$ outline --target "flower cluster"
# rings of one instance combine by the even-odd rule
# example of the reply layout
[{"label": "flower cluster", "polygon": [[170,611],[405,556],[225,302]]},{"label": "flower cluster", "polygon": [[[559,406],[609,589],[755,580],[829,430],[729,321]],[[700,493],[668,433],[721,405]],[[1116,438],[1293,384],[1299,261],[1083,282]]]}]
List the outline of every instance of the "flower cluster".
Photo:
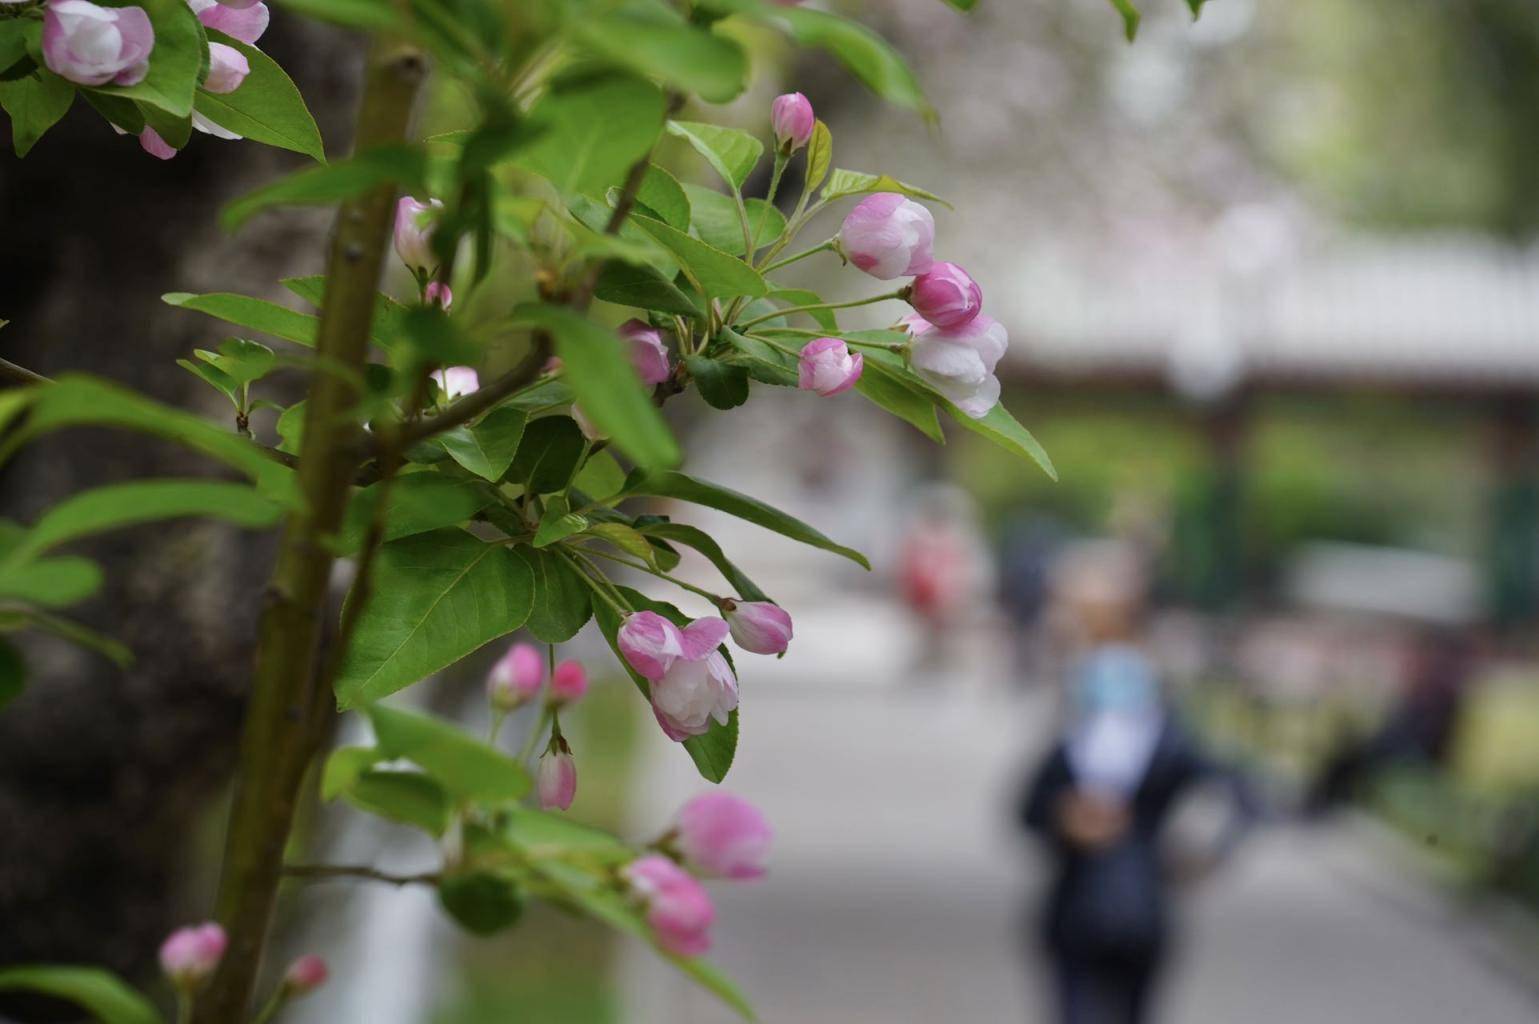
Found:
[{"label": "flower cluster", "polygon": [[726,618],[708,617],[693,620],[681,628],[653,610],[630,613],[618,630],[616,641],[623,657],[633,670],[648,681],[653,712],[665,734],[676,742],[709,731],[712,720],[724,726],[738,703],[738,684],[734,671],[719,647],[729,634],[748,652],[782,655],[793,635],[790,615],[769,601],[743,602],[721,599],[719,603]]},{"label": "flower cluster", "polygon": [[[588,683],[585,667],[576,660],[562,660],[551,671],[545,708],[551,722],[551,736],[536,769],[536,790],[542,809],[568,810],[575,797],[577,780],[575,761],[569,746],[560,730],[559,711],[581,699],[587,693]],[[487,681],[488,698],[496,716],[503,716],[537,699],[546,688],[546,660],[535,645],[515,642],[492,668]],[[535,726],[536,734],[544,727],[542,718]]]},{"label": "flower cluster", "polygon": [[[174,930],[163,942],[158,952],[158,958],[163,972],[174,988],[185,1011],[192,996],[213,974],[223,959],[229,943],[225,930],[218,923],[206,922]],[[305,954],[293,961],[286,969],[262,1017],[265,1021],[284,1003],[312,992],[322,986],[330,976],[326,960],[316,954]]]},{"label": "flower cluster", "polygon": [[645,908],[647,921],[660,947],[679,956],[692,956],[704,953],[710,946],[710,929],[715,917],[714,905],[698,877],[740,880],[758,879],[764,875],[773,833],[762,813],[749,802],[728,793],[712,792],[691,800],[679,812],[674,827],[653,846],[657,850],[632,861],[621,872],[631,891]]}]

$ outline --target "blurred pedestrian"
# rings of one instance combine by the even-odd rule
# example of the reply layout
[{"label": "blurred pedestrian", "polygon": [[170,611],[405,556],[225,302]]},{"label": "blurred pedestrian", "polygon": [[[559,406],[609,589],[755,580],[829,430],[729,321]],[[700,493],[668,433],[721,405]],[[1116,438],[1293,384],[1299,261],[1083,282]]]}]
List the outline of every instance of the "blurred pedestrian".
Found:
[{"label": "blurred pedestrian", "polygon": [[1177,870],[1189,875],[1196,862],[1170,864],[1161,835],[1179,801],[1204,782],[1223,781],[1233,796],[1227,827],[1205,853],[1202,868],[1222,859],[1254,812],[1249,792],[1237,777],[1209,761],[1166,709],[1152,668],[1142,651],[1123,641],[1096,646],[1081,662],[1072,679],[1070,711],[1062,734],[1037,770],[1020,808],[1021,823],[1046,841],[1057,868],[1042,916],[1040,937],[1053,968],[1063,1024],[1138,1024],[1150,1019],[1151,994],[1169,944],[1168,890]]}]

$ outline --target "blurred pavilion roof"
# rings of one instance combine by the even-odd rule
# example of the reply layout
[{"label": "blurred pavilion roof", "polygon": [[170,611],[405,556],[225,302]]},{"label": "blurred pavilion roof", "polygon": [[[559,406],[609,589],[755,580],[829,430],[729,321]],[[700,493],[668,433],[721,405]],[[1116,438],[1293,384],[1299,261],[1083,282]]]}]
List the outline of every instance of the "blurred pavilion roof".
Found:
[{"label": "blurred pavilion roof", "polygon": [[[1256,248],[1273,244],[1250,227],[1228,231],[1224,220],[1215,231],[1218,243],[1194,254],[1161,253],[1120,266],[1063,252],[1034,254],[1008,275],[1018,286],[994,291],[993,310],[1012,329],[1015,372],[1078,376],[1159,377],[1195,397],[1213,396],[1246,379],[1307,384],[1326,382],[1479,390],[1539,385],[1539,255],[1485,240],[1444,236],[1348,239],[1302,258],[1278,251],[1257,260]],[[1256,211],[1236,211],[1242,219]]]}]

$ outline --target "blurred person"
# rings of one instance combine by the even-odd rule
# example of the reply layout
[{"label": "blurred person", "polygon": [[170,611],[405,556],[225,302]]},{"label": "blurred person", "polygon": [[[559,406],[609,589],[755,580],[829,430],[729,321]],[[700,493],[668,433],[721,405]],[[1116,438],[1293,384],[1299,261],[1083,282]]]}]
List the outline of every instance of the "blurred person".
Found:
[{"label": "blurred person", "polygon": [[[1209,760],[1166,708],[1147,656],[1123,638],[1099,643],[1080,663],[1072,678],[1069,713],[1062,734],[1039,766],[1020,806],[1021,824],[1044,840],[1057,864],[1040,923],[1040,937],[1054,972],[1060,1016],[1064,1024],[1139,1024],[1150,1019],[1152,992],[1170,945],[1169,890],[1173,881],[1199,878],[1225,857],[1256,812],[1249,791],[1239,777]],[[1228,788],[1229,812],[1214,840],[1176,860],[1162,837],[1179,804],[1206,784],[1217,782]]]},{"label": "blurred person", "polygon": [[1311,787],[1305,803],[1305,813],[1319,815],[1350,799],[1367,777],[1387,766],[1410,762],[1437,766],[1445,763],[1476,662],[1474,644],[1465,631],[1449,628],[1428,628],[1419,635],[1411,655],[1401,691],[1390,714],[1380,728],[1366,736],[1349,738],[1330,756]]},{"label": "blurred person", "polygon": [[923,625],[923,641],[920,664],[930,666],[945,663],[947,636],[964,620],[986,587],[987,567],[968,495],[952,486],[935,486],[920,495],[912,521],[901,538],[898,557],[898,585],[904,603]]}]

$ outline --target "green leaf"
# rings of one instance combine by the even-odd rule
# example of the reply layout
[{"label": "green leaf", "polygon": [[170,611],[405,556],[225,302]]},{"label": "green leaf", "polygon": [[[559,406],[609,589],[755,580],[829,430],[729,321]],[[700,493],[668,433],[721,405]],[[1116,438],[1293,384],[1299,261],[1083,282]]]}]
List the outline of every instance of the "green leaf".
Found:
[{"label": "green leaf", "polygon": [[696,383],[703,399],[714,408],[728,410],[742,405],[749,396],[748,372],[745,368],[702,356],[688,356],[685,361],[689,371]]},{"label": "green leaf", "polygon": [[742,93],[749,65],[741,47],[732,40],[689,24],[681,15],[659,0],[634,0],[618,9],[596,14],[586,10],[570,21],[570,31],[583,45],[609,61],[665,83],[687,93],[694,93],[710,103],[726,103]]},{"label": "green leaf", "polygon": [[864,371],[855,389],[873,403],[914,426],[932,440],[944,444],[944,435],[939,424],[933,399],[925,390],[904,380],[903,375],[868,352],[864,356]]},{"label": "green leaf", "polygon": [[760,0],[706,0],[708,6],[740,13],[786,32],[801,45],[823,48],[842,63],[876,94],[889,102],[918,111],[928,117],[934,114],[912,73],[903,60],[884,39],[863,25],[836,15],[806,8],[765,3]]},{"label": "green leaf", "polygon": [[481,936],[492,935],[512,927],[523,915],[524,901],[521,891],[513,880],[490,872],[473,871],[445,876],[437,887],[440,904],[451,917],[471,933]]},{"label": "green leaf", "polygon": [[[687,738],[682,744],[702,776],[709,781],[719,783],[726,777],[735,755],[738,735],[738,712],[734,709],[726,726],[713,721],[707,734]],[[617,659],[643,695],[650,701],[650,688],[646,679],[632,670],[617,647],[617,633],[622,620],[618,612],[605,600],[594,603],[595,620]],[[641,593],[621,586],[619,592],[632,610],[651,610],[682,626],[690,620],[671,604],[651,600]]]},{"label": "green leaf", "polygon": [[114,974],[97,968],[55,965],[37,965],[0,968],[0,991],[32,991],[62,999],[80,1006],[103,1024],[164,1024],[163,1019],[151,1003]]},{"label": "green leaf", "polygon": [[[27,59],[29,19],[13,19],[0,21],[0,72],[6,72],[23,60]],[[33,30],[40,32],[42,26],[33,21]]]},{"label": "green leaf", "polygon": [[658,549],[654,546],[632,526],[623,522],[609,521],[595,524],[588,531],[588,535],[605,541],[655,567]]},{"label": "green leaf", "polygon": [[838,544],[807,524],[748,495],[677,472],[645,473],[639,471],[634,473],[624,492],[627,497],[645,495],[672,498],[710,507],[756,524],[794,540],[843,556],[869,570],[869,562],[858,551]]},{"label": "green leaf", "polygon": [[581,193],[600,195],[611,185],[618,184],[636,161],[648,153],[660,133],[666,105],[662,92],[646,81],[623,75],[608,75],[557,82],[529,114],[534,125],[543,132],[517,155],[515,162],[546,177],[562,194]]},{"label": "green leaf", "polygon": [[401,323],[402,335],[418,358],[424,363],[448,366],[469,364],[478,361],[482,354],[481,347],[442,309],[436,305],[417,305],[406,311]]},{"label": "green leaf", "polygon": [[51,508],[32,528],[4,561],[15,564],[35,557],[49,549],[84,536],[146,522],[192,516],[212,517],[250,528],[264,528],[277,523],[283,509],[248,485],[204,480],[150,480],[105,486],[74,495]]},{"label": "green leaf", "polygon": [[579,406],[601,432],[611,437],[621,450],[638,464],[652,469],[676,465],[681,457],[677,444],[636,373],[627,348],[614,332],[564,308],[548,306],[521,306],[514,317],[550,332],[555,338],[556,352],[565,366],[564,377],[571,387]]},{"label": "green leaf", "polygon": [[799,382],[797,362],[795,358],[756,337],[741,334],[725,328],[718,336],[724,339],[734,351],[730,359],[746,367],[753,379],[776,386],[797,387]]},{"label": "green leaf", "polygon": [[302,400],[288,407],[278,417],[275,424],[275,429],[280,439],[277,449],[281,452],[296,456],[302,451],[302,444],[306,401]]},{"label": "green leaf", "polygon": [[78,94],[110,124],[122,129],[127,134],[136,136],[141,133],[146,123],[145,117],[138,105],[132,101],[121,97],[107,96],[85,88]]},{"label": "green leaf", "polygon": [[807,168],[804,188],[810,193],[824,182],[832,166],[833,148],[831,131],[822,120],[818,120],[808,146],[807,157]]},{"label": "green leaf", "polygon": [[533,605],[525,628],[543,643],[558,643],[572,639],[592,615],[592,598],[588,587],[564,559],[554,552],[519,545],[513,551],[528,564],[534,580]]},{"label": "green leaf", "polygon": [[430,716],[376,704],[368,707],[366,712],[375,730],[378,750],[387,759],[405,758],[423,768],[456,799],[475,802],[518,800],[530,790],[530,779],[522,767],[512,759],[460,730],[452,723]]},{"label": "green leaf", "polygon": [[[385,512],[383,540],[390,541],[463,523],[495,500],[488,488],[473,481],[454,479],[436,470],[401,474],[389,488],[388,506]],[[351,553],[357,551],[376,512],[382,484],[376,483],[358,492],[349,505],[339,547],[340,552]]]},{"label": "green leaf", "polygon": [[754,136],[739,130],[702,122],[678,121],[669,120],[667,127],[669,133],[683,139],[699,152],[728,185],[735,190],[740,190],[762,155],[764,145]]},{"label": "green leaf", "polygon": [[314,347],[318,318],[265,300],[232,293],[214,293],[198,294],[175,292],[162,295],[162,301],[170,305],[203,313],[220,320],[310,347]]},{"label": "green leaf", "polygon": [[972,419],[948,402],[940,400],[955,421],[967,429],[987,438],[1004,449],[1025,457],[1036,463],[1055,482],[1058,478],[1057,471],[1047,453],[1028,430],[1017,421],[1000,402],[982,419]]},{"label": "green leaf", "polygon": [[595,296],[604,301],[646,309],[692,317],[701,317],[701,306],[671,281],[653,268],[610,261],[603,266],[597,281]]},{"label": "green leaf", "polygon": [[0,81],[0,105],[10,117],[13,146],[18,157],[24,157],[42,136],[63,117],[73,103],[75,92],[74,86],[62,78],[40,68],[28,76],[9,81]]},{"label": "green leaf", "polygon": [[10,447],[47,432],[72,426],[97,425],[139,430],[184,443],[230,465],[252,477],[263,494],[281,501],[294,494],[292,470],[271,458],[253,442],[191,414],[155,402],[134,393],[83,375],[67,374],[55,379],[53,383],[13,394],[31,398],[32,413],[19,430],[15,430],[7,440]]},{"label": "green leaf", "polygon": [[240,387],[237,382],[217,368],[204,362],[196,362],[186,359],[177,359],[176,364],[197,376],[222,393],[238,408]]},{"label": "green leaf", "polygon": [[[371,339],[383,348],[391,348],[398,342],[403,331],[404,321],[409,308],[390,296],[382,293],[376,296],[374,316],[371,326]],[[318,309],[324,309],[325,275],[313,275],[283,279],[281,283],[291,292]]]},{"label": "green leaf", "polygon": [[675,254],[684,266],[686,274],[696,282],[709,298],[730,298],[745,296],[752,298],[764,297],[769,290],[764,278],[740,259],[652,218],[635,215],[634,222]]},{"label": "green leaf", "polygon": [[956,9],[965,12],[970,11],[976,6],[977,0],[944,0],[944,2]]},{"label": "green leaf", "polygon": [[637,192],[637,201],[649,209],[659,219],[679,230],[688,230],[691,220],[691,208],[690,201],[683,187],[668,171],[653,164],[648,167]]},{"label": "green leaf", "polygon": [[521,410],[507,406],[494,409],[475,424],[458,427],[441,435],[437,441],[457,463],[476,475],[495,482],[504,476],[513,462],[528,424],[528,415]]},{"label": "green leaf", "polygon": [[2,710],[25,690],[26,679],[26,665],[21,653],[8,642],[0,639],[0,710]]},{"label": "green leaf", "polygon": [[[152,104],[141,101],[127,101],[133,103],[146,125],[154,129],[166,144],[178,150],[186,146],[192,135],[191,115],[173,115]],[[121,97],[102,96],[104,100],[120,100]]]},{"label": "green leaf", "polygon": [[575,534],[579,533],[588,527],[589,521],[585,516],[571,511],[567,499],[561,495],[555,495],[550,498],[535,534],[533,544],[535,548],[545,548]]},{"label": "green leaf", "polygon": [[842,169],[834,169],[822,194],[822,200],[829,201],[848,196],[878,192],[896,192],[910,197],[924,199],[940,203],[949,207],[949,203],[929,191],[900,181],[885,174],[880,175]]},{"label": "green leaf", "polygon": [[396,822],[421,829],[436,837],[443,835],[452,820],[453,812],[452,802],[442,786],[429,775],[417,771],[368,769],[362,771],[339,795],[355,807]]},{"label": "green leaf", "polygon": [[385,184],[396,184],[404,193],[424,190],[427,171],[427,154],[419,146],[393,145],[370,149],[347,160],[320,167],[309,167],[257,189],[228,204],[221,213],[221,226],[232,233],[258,212],[277,205],[332,205],[357,196]]},{"label": "green leaf", "polygon": [[530,615],[534,580],[526,563],[504,545],[486,543],[459,529],[443,529],[404,538],[382,545],[377,556],[372,590],[343,661],[336,685],[340,706],[346,708],[388,695],[444,668],[487,643],[520,627]]},{"label": "green leaf", "polygon": [[37,609],[9,610],[0,614],[0,630],[11,631],[29,627],[46,631],[67,641],[95,652],[112,661],[121,668],[128,668],[133,662],[132,652],[120,642],[68,619],[43,612]]},{"label": "green leaf", "polygon": [[1125,37],[1129,43],[1134,42],[1141,20],[1141,13],[1131,0],[1108,0],[1111,4],[1122,17]]},{"label": "green leaf", "polygon": [[[821,305],[827,301],[816,292],[804,289],[776,289],[770,293],[769,298],[787,307]],[[802,311],[823,329],[835,333],[839,330],[835,311],[831,309],[811,309]]]},{"label": "green leaf", "polygon": [[1187,0],[1188,7],[1191,11],[1194,21],[1199,18],[1203,7],[1208,0]]},{"label": "green leaf", "polygon": [[530,493],[541,494],[566,490],[588,444],[577,424],[569,416],[549,416],[530,421],[507,475],[509,481],[523,483]]},{"label": "green leaf", "polygon": [[729,560],[717,542],[702,530],[687,524],[667,522],[645,524],[639,528],[645,536],[656,537],[686,545],[701,553],[714,565],[724,578],[734,589],[738,598],[747,601],[767,601],[771,600],[751,579]]},{"label": "green leaf", "polygon": [[84,558],[63,556],[0,565],[0,597],[11,598],[47,607],[66,607],[85,599],[97,591],[102,583],[102,573],[96,563]]},{"label": "green leaf", "polygon": [[276,366],[276,356],[270,348],[260,343],[238,338],[230,338],[221,343],[218,354],[197,350],[196,354],[200,359],[218,369],[238,385],[252,383],[266,376]]},{"label": "green leaf", "polygon": [[626,475],[613,456],[606,450],[591,453],[572,482],[572,486],[590,498],[601,501],[618,493],[624,486]]},{"label": "green leaf", "polygon": [[[736,256],[744,255],[743,231],[734,198],[716,190],[694,185],[684,185],[691,204],[693,225],[700,238],[708,244]],[[746,201],[745,206],[756,250],[778,239],[786,228],[786,218],[777,208],[763,200],[755,198]]]},{"label": "green leaf", "polygon": [[195,109],[213,122],[248,139],[306,155],[321,163],[325,162],[324,146],[319,130],[298,89],[279,65],[257,48],[210,29],[206,31],[210,40],[234,47],[247,58],[251,71],[232,93],[216,94],[199,88],[194,100]]},{"label": "green leaf", "polygon": [[353,786],[366,770],[384,759],[375,747],[354,747],[335,748],[327,757],[323,768],[320,790],[322,799],[328,801],[336,799]]},{"label": "green leaf", "polygon": [[127,98],[153,105],[176,117],[186,117],[192,113],[195,92],[207,58],[206,37],[202,25],[184,0],[136,0],[136,5],[145,9],[154,29],[154,46],[147,76],[134,86],[101,86],[93,88],[102,94]]}]

